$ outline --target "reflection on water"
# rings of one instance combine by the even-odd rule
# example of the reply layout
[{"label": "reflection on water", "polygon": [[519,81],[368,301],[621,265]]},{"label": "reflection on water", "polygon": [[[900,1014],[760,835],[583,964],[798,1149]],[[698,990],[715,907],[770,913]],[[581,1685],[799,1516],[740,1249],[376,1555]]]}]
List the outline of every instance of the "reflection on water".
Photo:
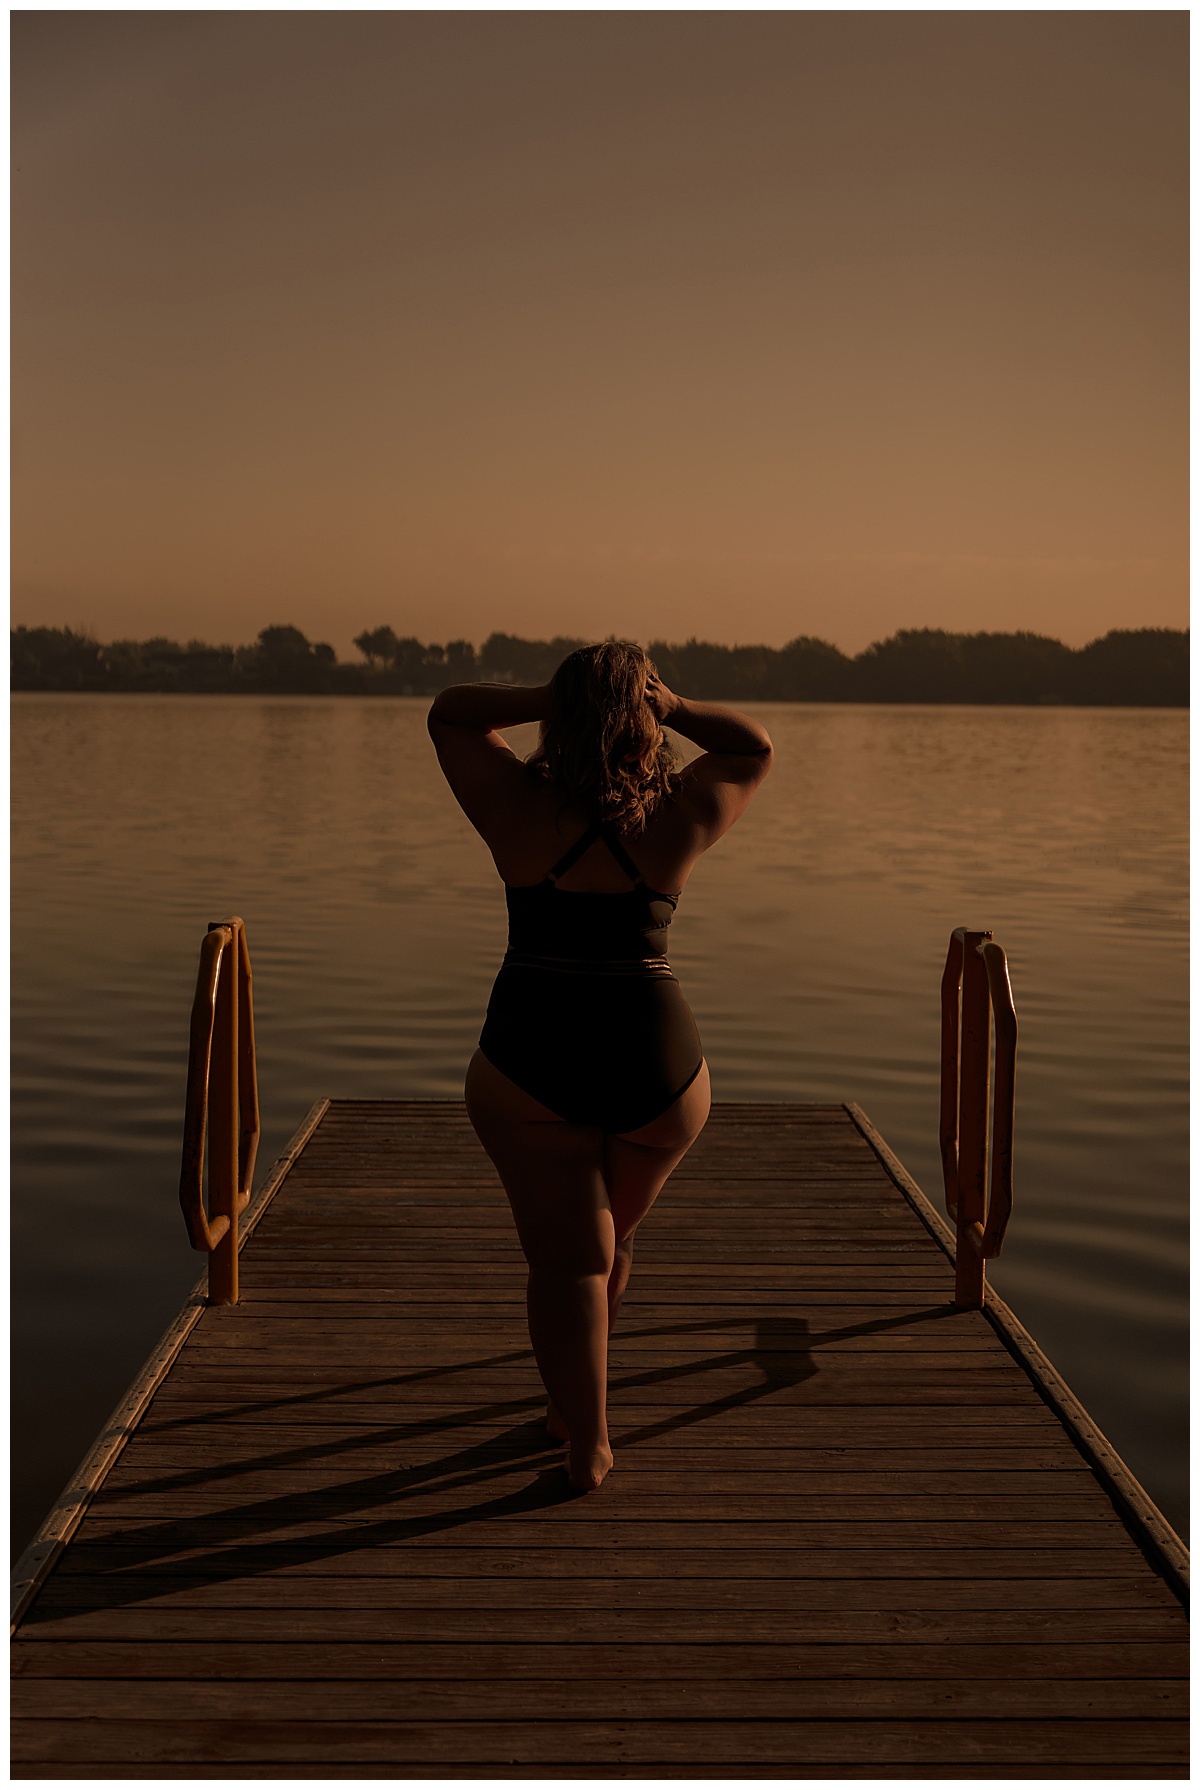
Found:
[{"label": "reflection on water", "polygon": [[[858,1100],[932,1197],[937,1198],[937,989],[953,925],[991,927],[1009,953],[1020,1020],[1016,1215],[993,1279],[1177,1526],[1185,1525],[1187,717],[1180,712],[754,705],[776,738],[777,765],[739,829],[694,872],[673,930],[671,957],[699,1021],[718,1099]],[[245,917],[254,963],[266,1167],[316,1097],[457,1095],[504,941],[503,901],[487,854],[445,792],[424,728],[424,701],[21,695],[13,699],[13,831],[15,1537],[23,1545],[197,1274],[175,1201],[188,1013],[200,936],[207,921],[235,910]]]}]

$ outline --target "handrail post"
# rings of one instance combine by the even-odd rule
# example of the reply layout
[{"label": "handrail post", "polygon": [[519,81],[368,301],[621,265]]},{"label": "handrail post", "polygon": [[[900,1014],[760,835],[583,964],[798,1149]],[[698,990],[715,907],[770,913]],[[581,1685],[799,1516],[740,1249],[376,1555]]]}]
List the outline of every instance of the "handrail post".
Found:
[{"label": "handrail post", "polygon": [[[993,941],[991,932],[956,928],[952,934],[941,985],[941,1090],[940,1139],[947,1211],[956,1223],[955,1305],[963,1309],[980,1309],[984,1302],[986,1260],[999,1255],[1013,1204],[1012,1169],[1017,1022],[1004,950]],[[993,1018],[996,1045],[994,1094],[991,1109],[991,1146],[989,1151],[989,1088]]]},{"label": "handrail post", "polygon": [[229,1223],[210,1254],[208,1298],[211,1304],[237,1304],[238,1292],[239,1137],[238,1110],[239,1057],[238,1046],[239,926],[222,956],[215,1005],[213,1040],[209,1082],[210,1129],[209,1154],[209,1209],[215,1217],[226,1217]]},{"label": "handrail post", "polygon": [[[192,1008],[179,1197],[191,1245],[210,1256],[208,1302],[236,1305],[238,1298],[239,1215],[248,1207],[260,1131],[250,966],[243,921],[235,916],[224,922],[211,923],[202,942],[196,992]],[[205,1210],[204,1179],[206,1144],[209,1170],[209,1201]]]},{"label": "handrail post", "polygon": [[237,1017],[236,1038],[238,1127],[237,1168],[238,1209],[242,1210],[248,1205],[260,1133],[260,1113],[258,1095],[253,1017],[252,976],[244,923],[236,916],[230,923],[235,929],[237,937]]},{"label": "handrail post", "polygon": [[955,1305],[978,1310],[983,1304],[984,1262],[981,1250],[987,1195],[987,1149],[990,1037],[990,999],[987,971],[977,949],[991,933],[964,931],[959,1088],[959,1139],[957,1185]]},{"label": "handrail post", "polygon": [[992,941],[979,947],[988,979],[995,1032],[995,1077],[992,1116],[991,1166],[985,1234],[981,1245],[984,1259],[999,1256],[1013,1204],[1013,1149],[1015,1106],[1015,1067],[1017,1036],[1017,1021],[1004,950]]},{"label": "handrail post", "polygon": [[956,1219],[958,1207],[959,1092],[960,1027],[959,1014],[964,952],[964,930],[958,927],[952,934],[941,984],[941,1011],[940,1144],[946,1209],[950,1219]]}]

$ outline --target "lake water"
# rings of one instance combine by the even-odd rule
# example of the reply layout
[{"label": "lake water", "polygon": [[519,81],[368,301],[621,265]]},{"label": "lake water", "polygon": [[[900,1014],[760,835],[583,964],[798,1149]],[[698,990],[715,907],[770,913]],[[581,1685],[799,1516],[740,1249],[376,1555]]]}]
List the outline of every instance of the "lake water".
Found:
[{"label": "lake water", "polygon": [[[1015,1218],[991,1277],[1178,1529],[1186,1526],[1187,975],[1187,716],[1180,711],[950,708],[754,704],[776,741],[777,765],[742,824],[696,868],[673,929],[671,959],[699,1020],[717,1099],[857,1100],[938,1205],[938,985],[952,927],[991,927],[1008,952],[1020,1022]],[[14,1541],[27,1541],[199,1272],[176,1204],[187,1024],[200,939],[208,920],[241,913],[253,956],[265,1169],[317,1097],[457,1096],[504,942],[503,898],[488,855],[447,794],[424,729],[425,700],[25,695],[13,699],[13,899]]]}]

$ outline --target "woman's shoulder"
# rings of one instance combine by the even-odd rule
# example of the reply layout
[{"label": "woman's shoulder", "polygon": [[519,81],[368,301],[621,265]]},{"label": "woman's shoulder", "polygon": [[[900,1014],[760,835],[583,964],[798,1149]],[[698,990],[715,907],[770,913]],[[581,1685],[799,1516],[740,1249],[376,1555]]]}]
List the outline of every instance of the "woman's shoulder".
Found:
[{"label": "woman's shoulder", "polygon": [[678,838],[694,831],[698,818],[695,797],[683,772],[673,774],[670,786],[646,817],[643,833],[647,838]]}]

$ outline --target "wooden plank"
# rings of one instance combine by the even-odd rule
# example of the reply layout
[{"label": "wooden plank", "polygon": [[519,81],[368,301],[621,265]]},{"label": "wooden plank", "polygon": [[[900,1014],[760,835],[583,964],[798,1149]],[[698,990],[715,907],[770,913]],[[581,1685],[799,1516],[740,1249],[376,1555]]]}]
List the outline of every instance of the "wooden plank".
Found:
[{"label": "wooden plank", "polygon": [[[1167,1721],[1048,1720],[704,1721],[630,1722],[354,1722],[262,1721],[240,1716],[233,1722],[214,1722],[177,1715],[168,1721],[114,1720],[103,1724],[108,1757],[133,1763],[269,1761],[276,1764],[348,1761],[390,1765],[393,1761],[467,1764],[576,1762],[580,1755],[631,1764],[704,1760],[738,1766],[743,1759],[789,1766],[793,1763],[974,1760],[990,1762],[1173,1764],[1187,1760],[1187,1724]],[[10,1731],[14,1758],[32,1762],[88,1760],[94,1746],[89,1724],[68,1720],[14,1722]]]},{"label": "wooden plank", "polygon": [[923,1612],[1072,1611],[1144,1611],[1185,1623],[1178,1601],[1159,1577],[1146,1570],[1131,1577],[1038,1575],[1012,1578],[977,1572],[915,1581],[912,1577],[756,1579],[750,1602],[740,1562],[717,1563],[709,1575],[679,1576],[668,1559],[657,1575],[651,1570],[626,1578],[581,1570],[565,1579],[555,1575],[479,1574],[472,1560],[461,1561],[462,1573],[438,1576],[425,1557],[403,1573],[367,1570],[336,1577],[319,1560],[264,1563],[252,1573],[209,1573],[206,1563],[141,1568],[121,1557],[114,1564],[121,1570],[69,1570],[73,1549],[26,1619],[33,1625],[46,1612],[188,1602],[226,1608],[381,1608],[397,1614],[420,1609],[530,1611],[593,1611],[603,1616],[646,1611],[719,1611],[723,1620],[746,1613],[771,1638],[783,1619],[809,1620],[808,1612],[883,1612],[896,1622]]},{"label": "wooden plank", "polygon": [[[352,1460],[365,1449],[385,1447],[396,1464],[423,1464],[468,1454],[481,1465],[496,1459],[547,1465],[561,1458],[561,1445],[550,1440],[544,1427],[544,1402],[531,1398],[513,1406],[487,1405],[405,1416],[383,1406],[373,1420],[369,1407],[339,1407],[326,1400],[297,1399],[261,1407],[241,1405],[226,1418],[190,1402],[176,1408],[180,1415],[162,1417],[145,1443],[146,1459],[158,1458],[154,1450],[184,1448],[199,1461],[227,1460],[235,1466],[249,1450],[289,1456],[301,1447],[317,1462],[344,1452]],[[622,1475],[657,1468],[683,1474],[705,1454],[711,1464],[767,1467],[806,1457],[815,1465],[841,1456],[852,1470],[866,1455],[881,1471],[911,1452],[948,1453],[953,1447],[958,1409],[906,1407],[897,1418],[880,1416],[877,1407],[819,1406],[803,1413],[803,1424],[761,1424],[762,1410],[741,1404],[692,1422],[689,1412],[652,1407],[610,1415],[616,1468]],[[984,1414],[995,1422],[969,1429],[964,1451],[978,1455],[980,1443],[1009,1445],[1013,1469],[1049,1453],[1059,1470],[1080,1470],[1078,1454],[1058,1452],[1056,1433],[1039,1422],[1027,1423],[1018,1407],[1000,1407]]]},{"label": "wooden plank", "polygon": [[[977,1489],[984,1482],[998,1490],[1030,1491],[1047,1497],[1074,1490],[1078,1482],[1096,1484],[1092,1473],[1074,1452],[1044,1443],[1013,1443],[1009,1447],[919,1448],[899,1446],[841,1447],[767,1445],[730,1450],[675,1441],[656,1447],[649,1443],[622,1451],[617,1466],[623,1478],[668,1478],[675,1488],[684,1474],[702,1490],[780,1489],[801,1495],[807,1490],[859,1490],[896,1483],[948,1493]],[[246,1425],[218,1437],[171,1434],[139,1439],[106,1480],[105,1487],[143,1482],[148,1477],[185,1473],[237,1475],[267,1464],[359,1469],[412,1465],[445,1458],[441,1438],[414,1439],[405,1444],[402,1458],[389,1435],[311,1426],[275,1427],[266,1435]],[[502,1438],[473,1443],[481,1458],[494,1457],[504,1446]]]},{"label": "wooden plank", "polygon": [[[1015,1382],[1020,1369],[1006,1357],[997,1356],[982,1337],[956,1338],[952,1332],[883,1330],[864,1335],[810,1332],[798,1325],[763,1331],[757,1336],[673,1333],[667,1327],[642,1334],[615,1334],[609,1344],[610,1372],[628,1374],[658,1370],[693,1373],[728,1366],[772,1368],[780,1372],[865,1373],[891,1371],[1001,1375]],[[281,1363],[325,1363],[332,1371],[369,1364],[381,1369],[431,1368],[440,1372],[465,1371],[482,1366],[536,1373],[532,1351],[510,1336],[472,1338],[468,1355],[461,1335],[438,1338],[390,1331],[383,1325],[351,1331],[328,1327],[293,1332],[274,1322],[258,1325],[256,1334],[242,1338],[216,1330],[189,1349],[186,1366],[223,1371],[244,1366],[254,1371]]]},{"label": "wooden plank", "polygon": [[[488,1546],[520,1545],[530,1527],[554,1539],[555,1546],[591,1547],[637,1545],[817,1548],[867,1547],[879,1542],[910,1548],[971,1545],[981,1524],[988,1533],[975,1541],[983,1558],[991,1548],[1046,1547],[1059,1543],[1124,1554],[1126,1539],[1114,1531],[1108,1504],[1060,1504],[1045,1515],[1037,1501],[986,1500],[956,1501],[954,1518],[942,1518],[943,1501],[867,1498],[847,1508],[832,1498],[816,1508],[778,1500],[764,1510],[761,1500],[724,1497],[699,1510],[680,1499],[675,1510],[656,1499],[653,1520],[638,1510],[623,1513],[609,1505],[603,1521],[581,1512],[579,1500],[534,1504],[510,1518],[487,1517]],[[302,1489],[249,1500],[235,1489],[208,1497],[174,1495],[169,1525],[163,1525],[161,1495],[120,1501],[96,1512],[88,1534],[98,1541],[140,1546],[226,1544],[232,1535],[286,1530],[293,1541],[368,1519],[412,1524],[443,1517],[456,1528],[473,1522],[459,1488],[395,1487],[396,1475],[385,1475],[383,1483]],[[509,1486],[488,1485],[485,1507],[525,1500],[524,1484],[514,1480]]]},{"label": "wooden plank", "polygon": [[[682,1191],[670,1184],[655,1204],[655,1233],[671,1235],[704,1224],[718,1236],[717,1220],[727,1215],[730,1203],[737,1201],[740,1215],[765,1231],[778,1222],[830,1230],[851,1206],[858,1223],[881,1221],[896,1230],[904,1225],[904,1209],[888,1182],[795,1182],[755,1183],[753,1208],[746,1207],[738,1184],[731,1178],[728,1183]],[[403,1182],[355,1183],[338,1190],[343,1197],[352,1196],[356,1214],[370,1227],[402,1228],[406,1222],[474,1222],[498,1228],[501,1220],[509,1222],[509,1209],[501,1190],[465,1189],[442,1183],[425,1185],[406,1178]],[[328,1215],[326,1184],[316,1184],[308,1198],[288,1198],[287,1222],[321,1223]],[[270,1235],[279,1235],[273,1223]]]},{"label": "wooden plank", "polygon": [[345,1534],[328,1533],[309,1542],[270,1535],[261,1542],[206,1539],[123,1544],[116,1539],[76,1542],[58,1566],[61,1575],[139,1572],[150,1575],[161,1570],[201,1569],[214,1576],[265,1572],[404,1580],[411,1574],[454,1579],[460,1586],[478,1578],[641,1580],[669,1575],[703,1580],[721,1574],[757,1584],[761,1580],[981,1579],[1025,1579],[1048,1575],[1141,1580],[1149,1569],[1137,1552],[1119,1548],[1101,1558],[1091,1541],[1074,1546],[989,1547],[983,1560],[975,1547],[931,1546],[908,1548],[872,1540],[859,1547],[727,1548],[704,1546],[699,1539],[670,1549],[656,1540],[640,1546],[624,1536],[598,1546],[530,1546],[535,1537],[516,1535],[509,1547],[440,1545],[448,1530],[440,1524],[427,1540],[420,1527],[438,1520],[398,1518],[347,1526]]},{"label": "wooden plank", "polygon": [[[850,1377],[836,1383],[830,1375],[791,1385],[747,1384],[743,1375],[712,1373],[702,1384],[661,1382],[650,1386],[610,1387],[610,1422],[650,1421],[654,1412],[677,1421],[707,1422],[714,1405],[738,1405],[748,1426],[778,1433],[783,1414],[812,1407],[876,1407],[960,1408],[976,1413],[1009,1410],[1024,1414],[1024,1392],[1019,1383],[993,1379],[972,1383],[962,1376],[949,1385],[879,1376],[869,1385]],[[353,1412],[370,1421],[393,1421],[402,1395],[404,1407],[424,1417],[466,1417],[472,1405],[478,1412],[524,1416],[545,1404],[545,1394],[535,1380],[465,1375],[392,1387],[391,1401],[387,1401],[388,1384],[332,1385],[313,1376],[279,1374],[247,1381],[236,1376],[191,1376],[159,1400],[156,1412],[159,1420],[207,1411],[214,1415],[233,1402],[284,1409],[317,1401],[334,1406],[340,1416]]]},{"label": "wooden plank", "polygon": [[14,1652],[14,1673],[18,1678],[160,1680],[419,1681],[450,1678],[474,1683],[698,1680],[708,1685],[734,1680],[814,1683],[823,1679],[1045,1681],[1188,1680],[1188,1650],[1182,1643],[1107,1644],[918,1644],[898,1635],[888,1644],[804,1644],[641,1641],[600,1645],[572,1642],[462,1641],[431,1646],[428,1642],[282,1641],[278,1629],[269,1648],[245,1639],[177,1640],[148,1652],[143,1641],[23,1641]]},{"label": "wooden plank", "polygon": [[[847,1356],[873,1355],[896,1359],[930,1356],[932,1368],[947,1370],[956,1366],[997,1365],[986,1338],[913,1331],[863,1335],[813,1332],[800,1328],[763,1332],[757,1339],[752,1331],[673,1334],[668,1326],[650,1331],[615,1333],[609,1344],[610,1367],[621,1372],[657,1367],[692,1368],[731,1358],[757,1362],[764,1356],[806,1357],[816,1369]],[[195,1343],[188,1360],[213,1364],[233,1352],[239,1361],[258,1366],[268,1360],[323,1361],[335,1366],[373,1360],[379,1367],[470,1367],[474,1361],[462,1358],[462,1329],[448,1326],[441,1338],[418,1326],[396,1319],[351,1330],[330,1325],[294,1327],[273,1319],[247,1333],[216,1330]],[[533,1368],[533,1353],[509,1332],[473,1334],[472,1347],[485,1359]]]},{"label": "wooden plank", "polygon": [[[785,1503],[815,1519],[820,1501],[829,1501],[851,1517],[892,1497],[920,1503],[930,1498],[965,1515],[968,1500],[982,1498],[1000,1514],[1016,1500],[1032,1509],[1053,1497],[1055,1510],[1074,1516],[1097,1510],[1106,1521],[1110,1508],[1095,1480],[1081,1467],[1048,1475],[1042,1472],[945,1473],[913,1470],[903,1473],[864,1469],[858,1472],[812,1471],[801,1467],[758,1471],[710,1471],[692,1468],[682,1484],[679,1470],[641,1470],[621,1466],[622,1482],[642,1504],[652,1497],[655,1513],[678,1518],[684,1513],[668,1509],[674,1500],[697,1512],[707,1500],[722,1500],[715,1508],[731,1510],[730,1501],[753,1499],[760,1513]],[[291,1468],[279,1457],[230,1466],[161,1473],[140,1464],[109,1475],[96,1503],[128,1505],[132,1495],[147,1496],[153,1491],[198,1490],[209,1496],[246,1498],[284,1489],[287,1493],[350,1489],[371,1466],[394,1475],[412,1470],[396,1463],[393,1448],[322,1468],[300,1465]],[[232,1482],[229,1491],[219,1490],[223,1480]],[[524,1466],[513,1466],[513,1474],[528,1471]]]},{"label": "wooden plank", "polygon": [[[449,1209],[435,1202],[426,1208],[397,1211],[390,1205],[375,1211],[355,1197],[355,1239],[338,1240],[332,1251],[345,1247],[361,1251],[374,1245],[404,1242],[432,1247],[440,1254],[444,1242],[474,1241],[509,1248],[515,1243],[509,1209]],[[757,1214],[740,1209],[738,1241],[778,1252],[786,1243],[852,1249],[853,1239],[847,1237],[845,1200],[821,1213],[774,1209]],[[728,1217],[719,1205],[710,1214],[667,1207],[655,1214],[654,1231],[640,1241],[643,1249],[657,1245],[661,1253],[674,1253],[683,1244],[703,1245],[705,1255],[724,1258],[728,1234]],[[870,1225],[869,1249],[922,1251],[900,1209],[873,1206],[855,1213],[861,1223]],[[320,1211],[315,1204],[311,1212],[300,1210],[275,1220],[269,1231],[275,1249],[296,1247],[297,1257],[310,1252],[314,1224],[320,1224]]]},{"label": "wooden plank", "polygon": [[[764,1246],[731,1245],[722,1259],[704,1246],[679,1245],[668,1250],[643,1243],[638,1252],[639,1286],[650,1287],[653,1275],[673,1279],[679,1287],[690,1276],[696,1298],[707,1297],[708,1290],[773,1292],[777,1287],[801,1291],[851,1286],[862,1292],[873,1286],[925,1296],[931,1304],[946,1296],[947,1278],[917,1249],[901,1247],[860,1252],[849,1246],[799,1243],[776,1251]],[[414,1243],[389,1264],[385,1252],[348,1245],[296,1256],[287,1270],[272,1264],[264,1269],[261,1286],[278,1285],[281,1273],[291,1283],[320,1278],[332,1285],[390,1286],[397,1290],[439,1288],[450,1293],[485,1282],[510,1294],[525,1290],[526,1264],[515,1244],[487,1245],[449,1239],[439,1245]]]},{"label": "wooden plank", "polygon": [[[646,1768],[560,1762],[548,1766],[526,1762],[514,1766],[492,1762],[486,1767],[488,1779],[620,1779],[643,1776]],[[230,1776],[228,1766],[205,1763],[174,1765],[169,1762],[147,1765],[118,1761],[101,1765],[74,1764],[69,1775],[74,1778],[114,1777],[168,1779],[174,1777],[203,1779]],[[363,1777],[361,1764],[332,1761],[314,1765],[290,1761],[285,1774],[275,1764],[240,1761],[237,1775],[248,1779],[286,1775],[292,1779]],[[1120,1779],[1144,1777],[1143,1766],[1056,1764],[1054,1778]],[[922,1762],[920,1775],[929,1779],[995,1777],[995,1766],[980,1761],[926,1762]],[[699,1762],[656,1764],[652,1767],[654,1778],[704,1779],[731,1776],[728,1767]],[[386,1769],[388,1778],[434,1780],[463,1777],[461,1766],[424,1762],[416,1765],[393,1763]],[[822,1779],[863,1778],[862,1766],[824,1763],[816,1766],[789,1764],[788,1779]],[[17,1778],[38,1779],[64,1775],[61,1765],[23,1764],[11,1774]],[[741,1761],[736,1776],[747,1779],[778,1778],[779,1766]],[[871,1778],[913,1777],[912,1763],[899,1764],[872,1763]],[[1043,1765],[1006,1764],[1005,1779],[1045,1778]],[[1189,1764],[1155,1765],[1154,1776],[1162,1779],[1189,1778]]]},{"label": "wooden plank", "polygon": [[[680,1355],[663,1363],[623,1359],[619,1339],[614,1344],[615,1363],[609,1392],[679,1378],[724,1379],[737,1386],[762,1388],[765,1378],[800,1379],[859,1386],[900,1379],[912,1384],[997,1384],[1019,1389],[1024,1403],[1030,1398],[1028,1384],[1018,1365],[1001,1352],[866,1352],[860,1355],[830,1353],[812,1361],[809,1351],[740,1348]],[[242,1350],[231,1360],[228,1351],[204,1349],[183,1352],[163,1396],[184,1385],[301,1381],[336,1386],[349,1374],[360,1375],[349,1384],[364,1384],[361,1374],[406,1373],[405,1386],[468,1380],[500,1387],[536,1380],[537,1372],[530,1352],[511,1349],[428,1364],[376,1358],[370,1349],[293,1352],[263,1348]]]},{"label": "wooden plank", "polygon": [[[777,1309],[748,1313],[738,1306],[729,1312],[710,1306],[680,1308],[662,1307],[650,1314],[633,1300],[620,1317],[613,1341],[618,1346],[642,1342],[659,1349],[672,1344],[754,1346],[764,1335],[778,1346],[885,1346],[919,1343],[939,1347],[995,1349],[994,1339],[978,1313],[958,1313],[947,1305],[908,1304],[900,1308],[840,1306],[811,1313]],[[196,1342],[197,1347],[244,1343],[260,1332],[275,1340],[315,1335],[325,1340],[343,1337],[427,1339],[442,1348],[447,1340],[462,1342],[461,1321],[432,1306],[425,1313],[397,1300],[376,1310],[346,1312],[330,1306],[310,1318],[301,1310],[284,1305],[267,1311],[248,1303],[226,1309]],[[472,1326],[472,1336],[504,1338],[528,1351],[520,1305],[511,1300],[506,1310],[479,1309]]]},{"label": "wooden plank", "polygon": [[[895,1317],[893,1328],[905,1332],[937,1328],[932,1312],[941,1308],[926,1288],[875,1287],[866,1295],[872,1302],[859,1317],[848,1312],[844,1318],[846,1291],[837,1287],[769,1290],[714,1285],[711,1289],[659,1287],[650,1301],[643,1290],[629,1292],[618,1321],[617,1338],[634,1330],[705,1325],[710,1330],[737,1334],[757,1306],[765,1325],[807,1323],[815,1335]],[[506,1336],[515,1348],[524,1342],[525,1287],[520,1281],[492,1287],[489,1294],[446,1286],[436,1293],[427,1286],[348,1285],[341,1280],[318,1288],[306,1281],[283,1282],[257,1292],[261,1305],[245,1297],[240,1308],[247,1318],[268,1326],[280,1321],[307,1321],[314,1335],[327,1324],[339,1326],[354,1319],[417,1327],[448,1317],[458,1326],[479,1324],[486,1333]],[[979,1330],[965,1327],[954,1335],[979,1336]],[[931,1313],[925,1322],[915,1314]]]},{"label": "wooden plank", "polygon": [[[796,1720],[967,1719],[979,1722],[1052,1717],[1062,1720],[1102,1719],[1112,1725],[1131,1720],[1179,1724],[1188,1713],[1187,1679],[950,1679],[937,1682],[845,1677],[739,1679],[673,1678],[656,1670],[651,1678],[489,1680],[464,1679],[290,1681],[283,1677],[249,1681],[188,1679],[185,1704],[189,1718],[321,1723],[378,1722],[481,1723],[516,1719],[540,1726],[543,1722]],[[180,1685],[139,1676],[129,1679],[16,1680],[11,1691],[11,1721],[167,1722],[181,1710]]]},{"label": "wooden plank", "polygon": [[[42,1599],[13,1646],[42,1637],[75,1641],[101,1639],[208,1640],[315,1640],[326,1646],[344,1640],[450,1642],[654,1643],[763,1642],[924,1644],[931,1642],[1158,1642],[1187,1645],[1188,1624],[1180,1609],[1156,1604],[1143,1581],[986,1581],[976,1596],[971,1581],[789,1582],[786,1598],[769,1599],[759,1583],[748,1608],[745,1581],[642,1581],[618,1586],[608,1601],[598,1580],[582,1579],[570,1589],[551,1581],[462,1581],[407,1579],[400,1597],[393,1581],[314,1579],[303,1577],[209,1579],[130,1574],[119,1581],[74,1578]],[[871,1607],[863,1593],[875,1590],[879,1608]]]},{"label": "wooden plank", "polygon": [[[157,1665],[147,1656],[146,1642],[261,1649],[261,1643],[314,1646],[328,1655],[331,1674],[342,1646],[358,1643],[450,1652],[491,1643],[503,1650],[539,1645],[570,1649],[593,1644],[607,1648],[727,1646],[749,1658],[760,1645],[818,1648],[834,1668],[853,1647],[883,1649],[895,1672],[914,1672],[926,1647],[1017,1646],[1028,1648],[1106,1647],[1132,1668],[1147,1647],[1158,1657],[1187,1656],[1187,1623],[1181,1613],[1134,1605],[1126,1609],[892,1609],[776,1610],[768,1626],[757,1609],[744,1609],[731,1598],[724,1607],[662,1610],[644,1606],[655,1600],[644,1591],[635,1608],[607,1610],[577,1601],[575,1607],[498,1606],[408,1602],[423,1588],[409,1585],[403,1605],[393,1597],[349,1604],[335,1594],[325,1603],[291,1581],[274,1600],[260,1587],[175,1581],[188,1587],[124,1604],[105,1604],[103,1589],[79,1608],[54,1600],[14,1643],[13,1669],[42,1646],[74,1649],[99,1641],[102,1658],[111,1644],[140,1648],[145,1671],[153,1676]],[[1179,1668],[1163,1667],[1156,1675],[1169,1676]]]},{"label": "wooden plank", "polygon": [[[618,1338],[611,1344],[611,1389],[630,1389],[737,1374],[740,1384],[760,1390],[774,1381],[798,1383],[819,1377],[828,1383],[875,1384],[886,1381],[1023,1385],[1018,1367],[982,1349],[940,1350],[930,1347],[845,1349],[777,1348],[769,1338],[759,1347],[670,1348],[624,1347]],[[399,1386],[427,1384],[446,1379],[525,1385],[538,1376],[531,1352],[482,1342],[473,1358],[447,1346],[440,1352],[423,1344],[334,1342],[323,1348],[320,1335],[307,1337],[293,1348],[268,1338],[245,1348],[204,1347],[192,1351],[174,1379],[181,1385],[254,1383],[283,1377],[321,1383],[382,1384],[385,1378]]]}]

